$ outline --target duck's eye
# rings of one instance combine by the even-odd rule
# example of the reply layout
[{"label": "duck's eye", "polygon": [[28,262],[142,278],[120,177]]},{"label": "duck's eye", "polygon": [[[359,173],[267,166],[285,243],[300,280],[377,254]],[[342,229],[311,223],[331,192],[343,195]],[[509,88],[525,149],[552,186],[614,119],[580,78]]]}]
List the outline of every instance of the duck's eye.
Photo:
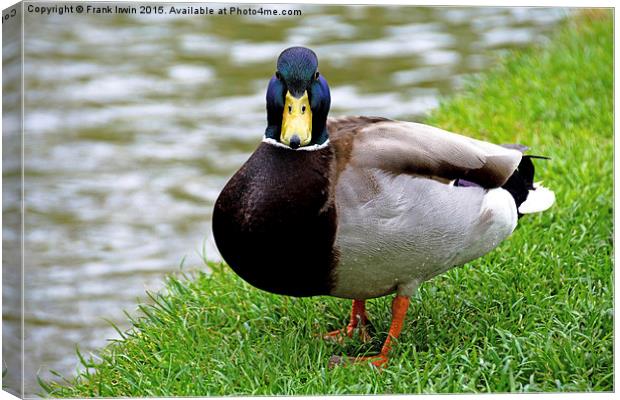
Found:
[{"label": "duck's eye", "polygon": [[276,70],[275,75],[278,80],[282,80],[280,79],[282,78],[280,73],[281,72],[277,71]]},{"label": "duck's eye", "polygon": [[289,104],[288,109],[289,114],[292,113],[292,106],[290,105]]},{"label": "duck's eye", "polygon": [[317,80],[319,77],[319,73],[317,70],[314,75],[314,79]]},{"label": "duck's eye", "polygon": [[301,113],[304,114],[306,109],[306,107],[304,104],[301,109]]}]

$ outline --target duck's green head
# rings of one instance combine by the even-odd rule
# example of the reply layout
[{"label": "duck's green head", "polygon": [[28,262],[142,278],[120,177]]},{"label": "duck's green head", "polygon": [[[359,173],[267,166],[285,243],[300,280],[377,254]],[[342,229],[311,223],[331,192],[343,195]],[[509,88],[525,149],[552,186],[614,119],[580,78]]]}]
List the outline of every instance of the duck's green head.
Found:
[{"label": "duck's green head", "polygon": [[275,74],[270,81],[267,93],[267,109],[268,125],[265,136],[281,143],[294,149],[306,146],[323,144],[328,140],[328,134],[326,128],[326,121],[330,105],[330,96],[328,84],[318,70],[318,60],[315,53],[310,49],[302,47],[291,47],[282,52],[277,61]]}]

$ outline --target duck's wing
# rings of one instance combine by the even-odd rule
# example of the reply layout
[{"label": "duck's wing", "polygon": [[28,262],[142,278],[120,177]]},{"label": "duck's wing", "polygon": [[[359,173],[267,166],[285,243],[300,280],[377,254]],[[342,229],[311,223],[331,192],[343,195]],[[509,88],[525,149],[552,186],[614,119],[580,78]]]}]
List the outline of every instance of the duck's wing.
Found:
[{"label": "duck's wing", "polygon": [[473,182],[487,188],[501,187],[517,168],[522,157],[520,151],[463,136],[424,124],[369,117],[345,117],[328,120],[328,126],[330,141],[335,149],[338,169],[342,171],[348,166],[355,168],[376,168],[395,174],[408,174],[426,176],[445,182],[460,178]]}]

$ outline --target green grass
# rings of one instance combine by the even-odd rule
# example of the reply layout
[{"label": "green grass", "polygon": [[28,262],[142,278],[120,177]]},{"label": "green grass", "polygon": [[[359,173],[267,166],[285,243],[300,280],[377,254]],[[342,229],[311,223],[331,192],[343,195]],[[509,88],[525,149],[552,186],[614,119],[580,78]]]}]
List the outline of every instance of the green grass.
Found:
[{"label": "green grass", "polygon": [[612,213],[613,129],[612,19],[596,13],[594,20],[582,16],[567,23],[548,46],[511,55],[495,70],[471,79],[459,96],[448,100],[427,120],[432,124],[499,143],[518,142],[530,145],[533,153],[551,156],[552,161],[537,161],[538,177],[557,192],[557,204],[544,214],[523,217],[516,232],[496,250],[482,258],[425,283],[412,302],[404,330],[388,367],[381,372],[364,366],[328,369],[326,364],[331,354],[364,354],[378,351],[390,323],[390,298],[371,300],[368,311],[376,329],[374,342],[365,345],[355,338],[341,345],[322,341],[320,334],[346,325],[350,302],[326,297],[303,299],[275,296],[248,286],[225,266],[211,265],[212,275],[196,272],[190,276],[168,277],[166,293],[153,295],[151,304],[140,306],[141,315],[131,320],[133,328],[98,354],[83,360],[85,371],[61,383],[41,382],[49,396],[74,397],[105,396],[272,395],[452,392],[573,391],[613,391]]}]

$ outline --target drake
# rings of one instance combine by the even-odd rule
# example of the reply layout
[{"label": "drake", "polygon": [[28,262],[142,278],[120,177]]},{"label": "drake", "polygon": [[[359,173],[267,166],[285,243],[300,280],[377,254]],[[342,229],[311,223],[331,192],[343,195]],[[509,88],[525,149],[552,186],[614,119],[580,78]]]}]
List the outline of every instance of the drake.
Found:
[{"label": "drake", "polygon": [[283,51],[277,61],[277,69],[267,88],[267,126],[263,140],[253,154],[225,186],[215,204],[212,221],[215,242],[223,258],[238,275],[257,288],[281,295],[300,296],[329,295],[353,300],[350,322],[344,330],[327,333],[326,338],[351,337],[358,327],[363,333],[368,320],[364,300],[396,293],[392,305],[392,322],[381,352],[377,356],[341,359],[333,356],[330,363],[368,362],[381,367],[387,362],[392,343],[400,334],[410,299],[421,283],[456,266],[469,262],[491,251],[512,233],[523,214],[542,211],[550,207],[555,199],[553,192],[534,183],[533,156],[523,155],[525,147],[516,145],[501,146],[473,139],[426,125],[377,117],[357,117],[329,118],[330,92],[326,79],[319,73],[317,56],[308,48],[292,47]]}]

